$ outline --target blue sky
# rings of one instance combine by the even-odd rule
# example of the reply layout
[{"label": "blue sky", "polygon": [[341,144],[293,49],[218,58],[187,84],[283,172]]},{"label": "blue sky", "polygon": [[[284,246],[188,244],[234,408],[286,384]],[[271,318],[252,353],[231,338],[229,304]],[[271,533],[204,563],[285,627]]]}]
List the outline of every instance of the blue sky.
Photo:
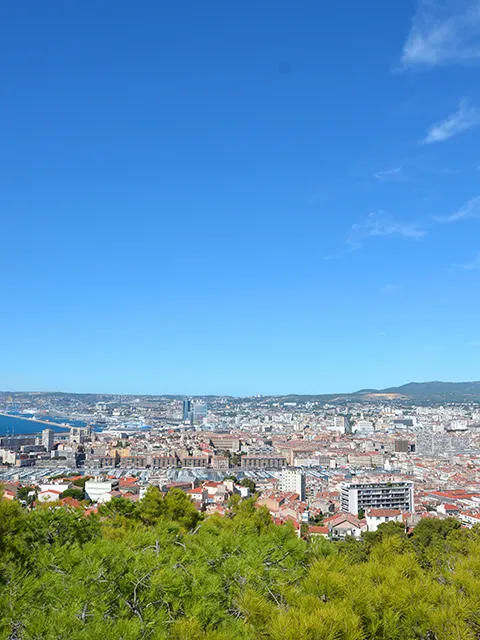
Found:
[{"label": "blue sky", "polygon": [[158,2],[153,0],[58,1],[8,0],[0,4],[0,188],[1,238],[0,389],[189,394],[320,393],[388,386],[414,380],[479,380],[480,332],[480,0],[335,2],[267,0]]}]

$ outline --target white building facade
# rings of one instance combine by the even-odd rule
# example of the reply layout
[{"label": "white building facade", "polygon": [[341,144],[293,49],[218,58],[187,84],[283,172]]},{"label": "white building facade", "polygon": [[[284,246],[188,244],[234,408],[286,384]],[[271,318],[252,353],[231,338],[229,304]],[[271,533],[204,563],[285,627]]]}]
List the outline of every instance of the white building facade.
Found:
[{"label": "white building facade", "polygon": [[384,524],[388,522],[394,522],[403,523],[402,511],[395,509],[369,509],[366,514],[367,530],[370,532],[375,532],[381,524]]},{"label": "white building facade", "polygon": [[397,509],[401,511],[413,513],[414,509],[414,486],[412,481],[407,481],[396,480],[375,483],[358,481],[354,482],[341,482],[341,506],[342,510],[356,515],[360,510],[367,511],[367,509]]},{"label": "white building facade", "polygon": [[290,492],[297,493],[302,501],[305,499],[305,476],[300,470],[294,469],[286,469],[282,471],[280,479],[280,490],[283,492]]},{"label": "white building facade", "polygon": [[85,484],[85,493],[88,499],[96,503],[105,503],[111,500],[111,492],[119,489],[119,480],[88,480]]}]

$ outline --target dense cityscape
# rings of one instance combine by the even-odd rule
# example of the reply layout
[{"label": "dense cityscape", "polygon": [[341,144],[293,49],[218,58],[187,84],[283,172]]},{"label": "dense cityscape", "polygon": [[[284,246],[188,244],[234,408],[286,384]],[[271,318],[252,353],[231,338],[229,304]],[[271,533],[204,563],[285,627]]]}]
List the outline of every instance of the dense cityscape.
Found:
[{"label": "dense cityscape", "polygon": [[[110,396],[70,394],[3,393],[0,397],[0,410],[11,422],[28,420],[40,430],[37,434],[3,433],[0,439],[0,480],[4,485],[4,498],[26,500],[31,508],[43,502],[71,505],[72,488],[77,499],[75,505],[92,514],[100,505],[120,497],[136,502],[142,498],[150,485],[165,492],[174,487],[182,490],[192,499],[197,509],[207,514],[228,514],[230,498],[236,493],[245,498],[255,494],[257,506],[266,506],[276,523],[292,522],[301,534],[336,537],[376,530],[380,522],[397,521],[412,529],[423,518],[457,518],[466,528],[480,522],[480,405],[476,400],[440,403],[430,398],[414,401],[399,393],[367,393],[327,401],[313,397],[205,397],[201,398]],[[83,495],[74,484],[79,477]]]},{"label": "dense cityscape", "polygon": [[478,383],[445,385],[437,383],[377,392],[373,390],[338,396],[234,397],[109,396],[72,394],[2,393],[0,404],[0,487],[0,638],[7,640],[145,640],[269,640],[357,640],[371,638],[394,640],[448,640],[477,638],[480,505]]}]

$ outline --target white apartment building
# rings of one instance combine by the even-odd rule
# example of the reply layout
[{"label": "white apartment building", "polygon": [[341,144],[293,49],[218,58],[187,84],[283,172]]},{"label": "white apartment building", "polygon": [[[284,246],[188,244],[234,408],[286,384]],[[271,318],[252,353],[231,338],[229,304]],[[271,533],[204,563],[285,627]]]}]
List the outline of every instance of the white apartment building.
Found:
[{"label": "white apartment building", "polygon": [[341,506],[342,510],[356,515],[361,508],[364,512],[368,509],[395,509],[412,513],[414,509],[414,490],[412,481],[392,480],[394,481],[372,482],[366,482],[358,481],[341,483]]},{"label": "white apartment building", "polygon": [[366,420],[359,420],[356,425],[355,434],[359,436],[373,436],[375,431],[373,422]]},{"label": "white apartment building", "polygon": [[305,479],[304,475],[300,470],[294,469],[284,469],[281,474],[280,481],[280,490],[283,492],[290,492],[297,493],[302,501],[305,499]]},{"label": "white apartment building", "polygon": [[88,480],[85,484],[85,491],[87,498],[91,500],[92,502],[105,503],[111,500],[111,492],[119,489],[119,480],[105,480],[95,479],[93,480]]},{"label": "white apartment building", "polygon": [[52,483],[40,484],[39,489],[40,487],[40,492],[56,491],[62,493],[67,490],[75,486],[70,482],[59,482],[57,483]]}]

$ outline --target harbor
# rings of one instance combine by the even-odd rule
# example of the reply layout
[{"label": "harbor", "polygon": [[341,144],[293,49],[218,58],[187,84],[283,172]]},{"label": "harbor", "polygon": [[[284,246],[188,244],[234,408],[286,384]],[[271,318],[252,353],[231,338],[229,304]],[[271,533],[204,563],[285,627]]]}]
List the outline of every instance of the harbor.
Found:
[{"label": "harbor", "polygon": [[55,431],[59,431],[68,430],[72,425],[66,423],[61,425],[61,423],[38,419],[34,417],[30,418],[18,415],[14,415],[6,413],[0,413],[0,436],[11,435],[23,435],[40,433],[44,428],[51,428]]}]

